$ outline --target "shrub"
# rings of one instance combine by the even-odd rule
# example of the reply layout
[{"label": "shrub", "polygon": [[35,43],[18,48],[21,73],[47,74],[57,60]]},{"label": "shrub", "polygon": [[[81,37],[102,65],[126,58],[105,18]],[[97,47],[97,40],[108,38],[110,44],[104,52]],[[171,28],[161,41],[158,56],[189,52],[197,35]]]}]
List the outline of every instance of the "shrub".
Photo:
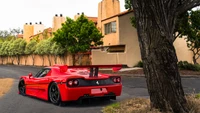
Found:
[{"label": "shrub", "polygon": [[143,67],[143,63],[144,62],[140,61],[133,67]]},{"label": "shrub", "polygon": [[186,101],[187,99],[189,109],[189,113],[200,113],[200,102],[199,98],[200,94],[192,94],[188,96],[186,96]]},{"label": "shrub", "polygon": [[186,61],[182,61],[178,62],[178,67],[182,70],[189,70],[196,71],[200,71],[200,65],[198,64],[193,64],[189,63]]}]

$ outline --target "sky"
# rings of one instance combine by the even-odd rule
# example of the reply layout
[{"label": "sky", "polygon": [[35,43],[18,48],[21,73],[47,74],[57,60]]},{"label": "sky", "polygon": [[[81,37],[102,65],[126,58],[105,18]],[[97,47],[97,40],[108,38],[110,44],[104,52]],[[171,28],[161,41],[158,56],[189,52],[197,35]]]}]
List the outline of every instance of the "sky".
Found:
[{"label": "sky", "polygon": [[[66,17],[66,16],[72,18],[78,13],[80,13],[84,12],[84,14],[88,16],[97,17],[98,9],[98,3],[103,0],[3,0],[1,1],[0,14],[1,14],[0,19],[0,30],[7,30],[15,28],[19,28],[23,29],[23,25],[26,23],[30,23],[31,21],[34,25],[35,22],[39,23],[40,21],[44,24],[45,28],[52,27],[53,16],[56,14],[60,15],[61,14]],[[121,7],[121,11],[125,11],[124,4],[124,0],[119,0],[120,2]]]}]

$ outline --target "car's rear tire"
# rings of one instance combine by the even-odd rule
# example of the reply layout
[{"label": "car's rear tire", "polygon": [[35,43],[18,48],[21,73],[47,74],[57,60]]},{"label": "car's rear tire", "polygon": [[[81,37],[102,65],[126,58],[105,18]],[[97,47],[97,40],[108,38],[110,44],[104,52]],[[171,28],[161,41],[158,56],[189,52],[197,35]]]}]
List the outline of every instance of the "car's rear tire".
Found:
[{"label": "car's rear tire", "polygon": [[22,78],[19,82],[18,87],[19,94],[25,96],[26,94],[26,92],[25,83],[23,79]]},{"label": "car's rear tire", "polygon": [[49,89],[48,94],[50,102],[56,105],[62,105],[60,93],[59,89],[56,83],[54,82],[50,85]]}]

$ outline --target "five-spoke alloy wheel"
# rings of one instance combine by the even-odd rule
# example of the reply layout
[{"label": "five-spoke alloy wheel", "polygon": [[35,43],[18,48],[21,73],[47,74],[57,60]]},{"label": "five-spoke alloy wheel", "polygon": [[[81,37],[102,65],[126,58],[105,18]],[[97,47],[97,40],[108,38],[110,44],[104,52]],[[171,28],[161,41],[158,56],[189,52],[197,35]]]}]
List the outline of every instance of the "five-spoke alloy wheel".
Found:
[{"label": "five-spoke alloy wheel", "polygon": [[61,100],[60,93],[59,89],[56,83],[52,83],[49,88],[49,98],[50,102],[51,102],[56,105],[57,105],[61,104]]}]

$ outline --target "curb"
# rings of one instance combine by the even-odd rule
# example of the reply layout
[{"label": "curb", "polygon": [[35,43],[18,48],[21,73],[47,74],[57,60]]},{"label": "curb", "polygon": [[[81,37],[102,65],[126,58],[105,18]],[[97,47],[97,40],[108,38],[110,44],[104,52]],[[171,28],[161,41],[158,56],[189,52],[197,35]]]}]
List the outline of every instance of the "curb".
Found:
[{"label": "curb", "polygon": [[[118,75],[130,77],[145,77],[145,75],[143,74],[115,74]],[[181,78],[200,78],[200,75],[181,75]]]}]

